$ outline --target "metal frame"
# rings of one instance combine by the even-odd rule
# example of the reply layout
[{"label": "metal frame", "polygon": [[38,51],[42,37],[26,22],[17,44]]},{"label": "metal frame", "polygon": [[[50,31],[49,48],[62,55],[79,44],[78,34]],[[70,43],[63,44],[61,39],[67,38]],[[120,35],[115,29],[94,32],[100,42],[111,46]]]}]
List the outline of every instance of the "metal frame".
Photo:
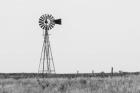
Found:
[{"label": "metal frame", "polygon": [[50,44],[49,36],[48,31],[49,30],[45,29],[44,41],[43,44],[41,54],[39,67],[38,72],[39,73],[45,74],[50,73],[55,73],[55,68],[53,59],[52,52]]}]

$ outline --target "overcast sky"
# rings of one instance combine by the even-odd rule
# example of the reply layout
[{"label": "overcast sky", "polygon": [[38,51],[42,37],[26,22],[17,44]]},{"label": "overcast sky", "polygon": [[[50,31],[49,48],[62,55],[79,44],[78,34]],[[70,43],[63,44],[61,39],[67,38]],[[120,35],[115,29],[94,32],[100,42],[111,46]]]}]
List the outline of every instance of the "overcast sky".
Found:
[{"label": "overcast sky", "polygon": [[75,73],[78,69],[80,73],[81,72],[91,72],[93,69],[95,72],[99,72],[103,71],[106,72],[110,72],[112,65],[115,71],[120,71],[118,70],[127,71],[140,71],[140,0],[0,0],[0,72],[37,72],[38,68],[41,50],[43,41],[42,30],[38,24],[38,20],[41,15],[46,14],[52,14],[56,18],[62,18],[62,25],[56,25],[49,33],[51,34],[50,37],[55,66],[57,73]]}]

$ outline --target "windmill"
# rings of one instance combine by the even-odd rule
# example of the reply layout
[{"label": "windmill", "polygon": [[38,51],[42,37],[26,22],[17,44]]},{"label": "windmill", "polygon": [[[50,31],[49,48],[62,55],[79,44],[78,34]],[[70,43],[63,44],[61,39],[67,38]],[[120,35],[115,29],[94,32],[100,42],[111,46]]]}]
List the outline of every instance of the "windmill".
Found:
[{"label": "windmill", "polygon": [[46,76],[47,76],[47,74],[55,73],[55,68],[53,59],[51,47],[49,37],[49,33],[48,31],[52,29],[55,25],[56,24],[61,25],[61,19],[56,19],[50,14],[46,14],[42,15],[39,19],[39,25],[43,30],[44,33],[43,38],[44,38],[43,43],[41,54],[40,61],[39,65],[38,72],[40,76],[39,76],[41,79],[38,78],[38,80],[39,84],[43,87],[45,87],[47,83],[45,84],[44,84]]}]

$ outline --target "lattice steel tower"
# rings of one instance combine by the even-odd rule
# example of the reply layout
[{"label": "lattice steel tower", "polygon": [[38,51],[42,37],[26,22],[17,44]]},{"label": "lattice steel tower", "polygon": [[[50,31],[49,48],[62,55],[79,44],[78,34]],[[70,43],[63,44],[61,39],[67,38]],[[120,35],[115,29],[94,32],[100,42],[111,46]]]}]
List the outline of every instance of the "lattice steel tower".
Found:
[{"label": "lattice steel tower", "polygon": [[42,15],[39,19],[39,26],[43,29],[44,33],[44,39],[42,48],[40,60],[38,72],[39,73],[45,74],[50,73],[55,73],[55,69],[52,53],[50,43],[48,31],[52,29],[55,25],[56,24],[62,25],[61,24],[61,19],[54,19],[54,17],[50,14],[46,14]]}]

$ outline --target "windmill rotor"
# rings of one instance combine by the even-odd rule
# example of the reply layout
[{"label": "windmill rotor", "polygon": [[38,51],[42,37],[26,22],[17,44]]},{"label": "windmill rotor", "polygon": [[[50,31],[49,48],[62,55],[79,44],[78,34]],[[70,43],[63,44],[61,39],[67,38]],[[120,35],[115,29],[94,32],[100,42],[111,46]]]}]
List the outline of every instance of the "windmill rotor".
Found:
[{"label": "windmill rotor", "polygon": [[54,17],[50,14],[46,14],[42,15],[39,19],[39,25],[42,29],[47,30],[51,30],[55,25],[56,24],[62,25],[61,24],[61,19],[54,19]]}]

